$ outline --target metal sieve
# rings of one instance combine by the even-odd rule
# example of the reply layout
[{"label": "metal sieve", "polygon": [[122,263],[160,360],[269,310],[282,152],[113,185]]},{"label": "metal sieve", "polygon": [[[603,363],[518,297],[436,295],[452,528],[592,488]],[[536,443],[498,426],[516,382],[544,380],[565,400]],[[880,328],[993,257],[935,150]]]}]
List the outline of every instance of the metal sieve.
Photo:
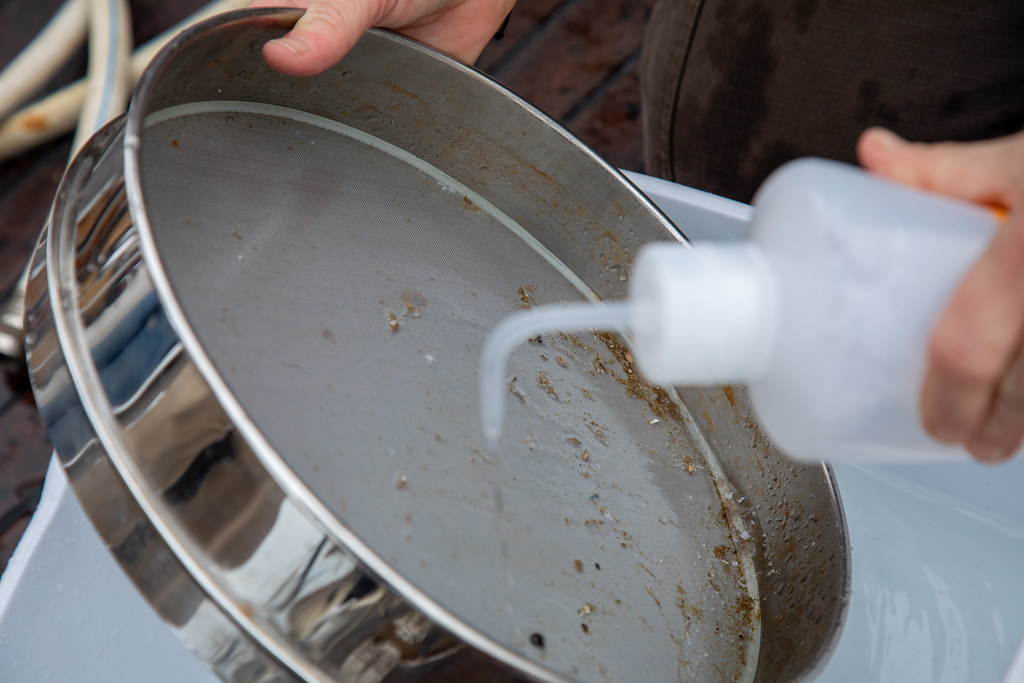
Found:
[{"label": "metal sieve", "polygon": [[577,680],[789,680],[814,669],[837,637],[848,578],[846,535],[831,472],[823,466],[796,466],[783,459],[755,432],[740,389],[682,392],[648,386],[634,372],[627,344],[611,334],[543,336],[517,352],[511,362],[509,436],[495,453],[487,450],[477,422],[476,366],[487,332],[511,310],[547,302],[622,297],[637,247],[650,240],[685,239],[632,185],[544,116],[473,70],[395,34],[371,31],[338,66],[317,77],[295,79],[266,68],[259,47],[295,23],[295,11],[249,10],[213,19],[181,35],[149,66],[127,116],[97,134],[68,170],[33,266],[29,292],[29,360],[40,410],[80,500],[122,566],[183,642],[228,681]]}]

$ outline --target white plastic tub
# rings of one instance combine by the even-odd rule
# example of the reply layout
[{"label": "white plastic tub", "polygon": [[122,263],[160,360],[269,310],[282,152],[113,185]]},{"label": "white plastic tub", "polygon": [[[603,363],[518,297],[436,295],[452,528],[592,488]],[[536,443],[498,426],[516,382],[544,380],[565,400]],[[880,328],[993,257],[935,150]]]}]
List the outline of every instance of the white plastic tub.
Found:
[{"label": "white plastic tub", "polygon": [[[1024,591],[1019,577],[1024,564],[1024,461],[991,467],[971,463],[949,463],[884,468],[836,467],[851,538],[853,587],[847,621],[836,649],[817,681],[1020,681],[1022,667],[1013,659],[1024,632]],[[216,679],[168,631],[127,580],[95,534],[57,466],[51,466],[41,504],[0,582],[0,681],[128,681],[213,683]],[[628,175],[694,239],[735,239],[743,237],[749,206],[641,175]]]}]

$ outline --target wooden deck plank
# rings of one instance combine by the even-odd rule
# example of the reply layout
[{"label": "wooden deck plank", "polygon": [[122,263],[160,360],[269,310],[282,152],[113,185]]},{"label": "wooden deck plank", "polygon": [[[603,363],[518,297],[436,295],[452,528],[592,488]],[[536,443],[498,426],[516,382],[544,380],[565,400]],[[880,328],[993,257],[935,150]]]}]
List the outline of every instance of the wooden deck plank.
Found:
[{"label": "wooden deck plank", "polygon": [[576,2],[560,15],[557,21],[545,27],[544,33],[520,55],[506,73],[499,74],[499,80],[513,91],[535,104],[559,122],[571,110],[576,102],[601,85],[605,78],[633,55],[640,45],[653,0],[608,0],[601,2]]},{"label": "wooden deck plank", "polygon": [[[644,31],[654,0],[619,0],[597,3],[580,0],[520,0],[512,14],[506,39],[493,42],[481,57],[477,65],[511,90],[552,117],[613,166],[636,171],[643,171],[642,128],[640,117],[639,57]],[[511,33],[517,19],[536,22],[530,32],[519,28]]]},{"label": "wooden deck plank", "polygon": [[6,516],[9,524],[0,529],[0,573],[6,565],[23,531],[30,511],[34,509],[51,450],[30,393],[24,393],[21,398],[10,403],[0,414],[0,521]]},{"label": "wooden deck plank", "polygon": [[511,13],[503,37],[499,40],[493,40],[485,49],[476,63],[476,67],[499,79],[509,70],[509,65],[520,51],[538,37],[538,33],[549,19],[560,9],[571,5],[580,0],[520,0]]},{"label": "wooden deck plank", "polygon": [[587,107],[565,125],[569,129],[610,164],[616,168],[640,172],[644,170],[642,123],[640,115],[640,78],[638,61],[634,59],[630,66],[608,86],[595,103]]}]

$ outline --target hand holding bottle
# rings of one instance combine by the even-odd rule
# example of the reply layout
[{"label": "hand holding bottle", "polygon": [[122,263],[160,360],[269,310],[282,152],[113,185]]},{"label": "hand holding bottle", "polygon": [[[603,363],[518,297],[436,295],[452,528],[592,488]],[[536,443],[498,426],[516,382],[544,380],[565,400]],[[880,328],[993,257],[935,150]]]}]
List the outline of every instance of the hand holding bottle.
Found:
[{"label": "hand holding bottle", "polygon": [[871,129],[862,134],[857,150],[862,166],[884,177],[961,199],[1005,208],[1008,214],[985,251],[965,276],[940,318],[930,340],[927,369],[921,396],[921,416],[928,431],[943,442],[962,443],[979,460],[998,461],[1015,453],[1024,438],[1024,238],[1024,133],[984,142],[923,144],[909,143],[882,129]]}]

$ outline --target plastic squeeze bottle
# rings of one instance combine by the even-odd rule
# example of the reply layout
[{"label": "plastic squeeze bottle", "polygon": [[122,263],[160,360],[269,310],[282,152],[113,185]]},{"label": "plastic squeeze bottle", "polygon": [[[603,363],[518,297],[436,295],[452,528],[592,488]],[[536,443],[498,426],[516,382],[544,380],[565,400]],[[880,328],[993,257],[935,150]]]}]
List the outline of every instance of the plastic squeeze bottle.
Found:
[{"label": "plastic squeeze bottle", "polygon": [[965,449],[936,442],[922,427],[918,405],[930,334],[955,286],[985,248],[998,224],[993,213],[983,208],[892,183],[851,166],[818,159],[802,159],[783,166],[768,178],[756,194],[749,240],[729,243],[656,243],[643,248],[636,259],[626,302],[544,306],[512,315],[497,326],[485,346],[481,364],[481,417],[486,435],[493,445],[501,432],[505,358],[515,345],[538,333],[595,329],[624,331],[638,369],[653,384],[704,385],[746,382],[758,421],[783,453],[805,460],[900,462],[967,457]]}]

